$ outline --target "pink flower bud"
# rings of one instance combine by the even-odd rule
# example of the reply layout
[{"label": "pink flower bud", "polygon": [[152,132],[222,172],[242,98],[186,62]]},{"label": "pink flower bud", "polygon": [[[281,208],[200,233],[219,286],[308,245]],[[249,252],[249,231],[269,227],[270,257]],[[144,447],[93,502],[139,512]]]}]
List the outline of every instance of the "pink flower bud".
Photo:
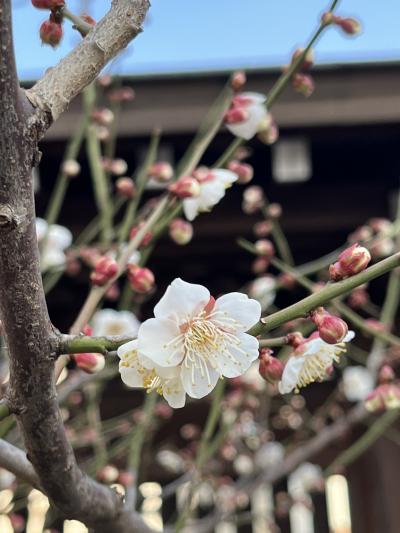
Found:
[{"label": "pink flower bud", "polygon": [[387,219],[378,217],[377,217],[369,219],[368,221],[368,225],[374,232],[384,234],[390,234],[391,231],[393,227],[393,225],[391,221]]},{"label": "pink flower bud", "polygon": [[280,380],[282,376],[283,370],[283,366],[282,362],[278,359],[272,356],[272,352],[269,348],[265,348],[260,350],[259,359],[259,372],[261,376],[268,382],[273,383]]},{"label": "pink flower bud", "polygon": [[343,30],[346,34],[351,35],[356,35],[360,33],[361,31],[361,25],[359,21],[354,18],[350,17],[344,18],[338,16],[334,16],[333,18],[333,22]]},{"label": "pink flower bud", "polygon": [[331,280],[336,281],[355,275],[365,269],[368,265],[371,259],[371,253],[364,247],[360,246],[356,243],[339,254],[339,261],[331,265],[329,269]]},{"label": "pink flower bud", "polygon": [[106,484],[111,484],[116,482],[117,480],[119,475],[119,471],[115,466],[111,465],[106,465],[98,471],[96,476],[99,481]]},{"label": "pink flower bud", "polygon": [[121,196],[127,198],[134,198],[136,195],[136,187],[134,181],[129,177],[122,177],[117,180],[115,185],[117,193]]},{"label": "pink flower bud", "polygon": [[111,301],[117,301],[120,295],[120,291],[119,287],[117,283],[113,283],[107,290],[105,293],[105,298]]},{"label": "pink flower bud", "polygon": [[319,335],[322,340],[329,344],[336,344],[342,341],[348,332],[348,327],[345,321],[335,316],[328,313],[321,307],[320,307],[311,314],[311,319],[315,324],[317,326]]},{"label": "pink flower bud", "polygon": [[114,89],[110,91],[107,93],[108,99],[112,102],[119,102],[119,103],[131,101],[135,98],[135,93],[133,89],[129,87],[121,87],[123,88]]},{"label": "pink flower bud", "polygon": [[163,183],[169,181],[173,177],[174,171],[170,163],[163,161],[152,164],[148,172],[148,175],[157,181]]},{"label": "pink flower bud", "polygon": [[369,301],[369,295],[365,288],[361,286],[362,287],[358,287],[352,291],[349,297],[348,302],[351,307],[355,309],[363,308]]},{"label": "pink flower bud", "polygon": [[257,254],[265,257],[270,258],[273,256],[275,251],[274,246],[270,240],[265,239],[261,239],[257,241],[256,241],[254,246]]},{"label": "pink flower bud", "polygon": [[185,245],[190,242],[193,236],[193,227],[191,223],[184,220],[180,218],[176,218],[170,223],[169,228],[169,236],[176,244],[181,245]]},{"label": "pink flower bud", "polygon": [[63,162],[61,168],[62,173],[66,176],[71,177],[75,177],[79,174],[81,170],[81,166],[80,165],[77,161],[72,159],[68,159]]},{"label": "pink flower bud", "polygon": [[301,332],[292,332],[287,334],[287,343],[295,349],[299,348],[300,346],[304,344],[305,340]]},{"label": "pink flower bud", "polygon": [[244,190],[243,197],[243,202],[242,207],[246,214],[252,214],[256,212],[264,206],[265,202],[264,194],[262,188],[258,186],[251,186]]},{"label": "pink flower bud", "polygon": [[394,371],[392,367],[387,364],[384,364],[379,371],[378,380],[380,384],[393,382],[396,376]]},{"label": "pink flower bud", "polygon": [[48,9],[52,10],[63,7],[65,4],[65,0],[31,0],[32,5],[37,8],[40,9]]},{"label": "pink flower bud", "polygon": [[365,225],[358,227],[355,231],[348,236],[348,241],[352,243],[358,242],[359,241],[363,241],[367,240],[371,238],[373,234],[370,227]]},{"label": "pink flower bud", "polygon": [[115,159],[111,161],[110,169],[111,173],[117,176],[123,175],[126,174],[127,170],[128,170],[128,166],[125,160],[121,159]]},{"label": "pink flower bud", "polygon": [[[314,60],[314,54],[312,49],[310,49],[307,53],[303,60],[301,65],[300,66],[300,70],[308,70],[313,66]],[[291,62],[294,63],[303,53],[305,49],[303,48],[297,48],[293,54]]]},{"label": "pink flower bud", "polygon": [[282,213],[282,206],[278,203],[272,203],[267,206],[266,210],[266,214],[269,218],[273,219],[277,219],[281,217]]},{"label": "pink flower bud", "polygon": [[395,244],[392,238],[382,238],[370,244],[370,251],[371,255],[375,258],[382,258],[392,254],[395,248]]},{"label": "pink flower bud", "polygon": [[40,37],[43,43],[55,47],[59,44],[61,40],[63,35],[63,31],[61,23],[55,22],[51,18],[50,16],[50,20],[44,21],[40,27],[39,34],[40,32]]},{"label": "pink flower bud", "polygon": [[233,73],[231,80],[231,86],[233,90],[233,91],[237,92],[243,89],[243,88],[247,81],[245,72],[243,71],[238,71]]},{"label": "pink flower bud", "polygon": [[109,126],[114,120],[114,114],[111,110],[107,108],[102,108],[104,109],[97,109],[92,112],[91,116],[92,120],[100,124],[105,126]]},{"label": "pink flower bud", "polygon": [[313,94],[315,87],[313,79],[309,74],[295,73],[292,79],[292,85],[295,90],[300,93],[307,98]]},{"label": "pink flower bud", "polygon": [[258,132],[257,137],[263,144],[268,145],[272,145],[278,140],[279,136],[279,129],[277,124],[274,119],[271,118],[269,125],[265,128]]},{"label": "pink flower bud", "polygon": [[97,139],[101,141],[104,141],[110,138],[110,131],[108,127],[97,124],[95,124],[94,127],[94,131]]},{"label": "pink flower bud", "polygon": [[253,230],[254,234],[258,237],[263,237],[268,236],[271,232],[272,228],[272,224],[271,221],[261,221],[257,223],[253,226]]},{"label": "pink flower bud", "polygon": [[200,195],[201,188],[199,182],[194,178],[190,176],[183,176],[169,186],[168,189],[171,193],[180,198],[187,198],[196,197]]},{"label": "pink flower bud", "polygon": [[321,19],[321,23],[325,25],[328,25],[333,23],[334,21],[334,14],[331,12],[326,12],[322,14]]},{"label": "pink flower bud", "polygon": [[226,124],[236,124],[241,123],[249,119],[249,113],[246,109],[245,107],[233,107],[227,111],[225,115],[224,120]]},{"label": "pink flower bud", "polygon": [[287,272],[283,272],[278,276],[277,280],[279,285],[283,288],[289,290],[293,289],[296,285],[297,281],[295,276]]},{"label": "pink flower bud", "polygon": [[[143,237],[140,243],[139,242],[139,247],[147,247],[150,243],[153,237],[153,232],[149,230],[148,230]],[[131,229],[130,234],[130,240],[133,240],[136,236],[139,231],[140,231],[144,224],[144,222],[142,221]]]},{"label": "pink flower bud", "polygon": [[260,256],[262,257],[259,257],[253,262],[252,267],[252,272],[255,274],[260,274],[264,273],[267,269],[269,265],[269,259],[264,256]]},{"label": "pink flower bud", "polygon": [[254,170],[251,165],[234,160],[228,164],[228,169],[237,174],[238,178],[238,183],[242,184],[246,184],[250,182],[254,175]]},{"label": "pink flower bud", "polygon": [[397,383],[384,383],[375,388],[366,398],[364,403],[367,410],[371,412],[376,412],[393,409],[396,409],[400,407],[400,389]]},{"label": "pink flower bud", "polygon": [[94,271],[91,273],[90,278],[93,285],[102,286],[106,284],[117,274],[118,270],[118,265],[115,260],[108,256],[102,256],[95,264]]},{"label": "pink flower bud", "polygon": [[369,318],[365,320],[365,324],[370,328],[374,330],[384,332],[388,330],[388,329],[384,324],[373,318]]},{"label": "pink flower bud", "polygon": [[131,472],[123,471],[124,472],[120,472],[117,481],[122,485],[126,487],[132,486],[135,480],[135,476]]},{"label": "pink flower bud", "polygon": [[104,368],[105,364],[105,359],[102,354],[94,353],[80,353],[78,354],[73,354],[73,358],[75,362],[77,367],[87,373],[92,374],[100,372]]},{"label": "pink flower bud", "polygon": [[127,275],[131,286],[134,291],[141,294],[145,294],[151,291],[154,287],[155,281],[154,275],[151,270],[145,267],[140,267],[137,265],[128,265],[127,270]]}]

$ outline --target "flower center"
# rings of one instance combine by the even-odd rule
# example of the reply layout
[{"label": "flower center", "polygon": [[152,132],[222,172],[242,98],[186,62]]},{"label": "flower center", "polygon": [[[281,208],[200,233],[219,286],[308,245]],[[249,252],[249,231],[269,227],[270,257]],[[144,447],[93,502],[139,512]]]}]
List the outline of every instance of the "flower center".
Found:
[{"label": "flower center", "polygon": [[346,351],[345,343],[338,343],[340,344],[332,345],[329,349],[322,347],[316,354],[310,355],[305,354],[304,363],[298,377],[296,385],[295,392],[299,392],[299,389],[304,387],[316,381],[322,382],[327,376],[327,371],[333,362],[339,362],[341,354]]},{"label": "flower center", "polygon": [[142,366],[139,360],[137,350],[133,350],[123,355],[119,364],[120,368],[122,367],[129,368],[134,368],[142,378],[143,382],[143,387],[146,388],[148,393],[154,390],[159,394],[162,395],[163,393],[162,381],[154,369],[148,369]]}]

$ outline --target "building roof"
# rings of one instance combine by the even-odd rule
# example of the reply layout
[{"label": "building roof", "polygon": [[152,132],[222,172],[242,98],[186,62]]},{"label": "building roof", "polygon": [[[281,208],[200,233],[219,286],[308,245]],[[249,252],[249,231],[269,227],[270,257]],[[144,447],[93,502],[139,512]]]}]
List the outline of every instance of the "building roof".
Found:
[{"label": "building roof", "polygon": [[[159,74],[220,71],[238,68],[254,69],[275,68],[287,62],[293,49],[303,44],[311,33],[320,15],[329,4],[328,0],[308,0],[304,2],[289,0],[270,2],[263,0],[154,0],[143,33],[111,66],[113,72],[127,76],[145,76]],[[338,10],[342,15],[358,17],[362,22],[364,32],[357,38],[344,37],[337,29],[330,29],[317,46],[317,63],[332,64],[397,61],[400,57],[400,40],[398,32],[398,21],[400,17],[400,3],[396,0],[387,0],[382,4],[360,0],[342,0]],[[14,27],[18,68],[22,80],[33,80],[67,53],[79,36],[66,24],[64,41],[57,50],[41,46],[37,30],[48,13],[33,8],[28,0],[13,0]],[[90,14],[98,19],[107,11],[111,0],[69,0],[68,5],[78,14],[86,4]]]}]

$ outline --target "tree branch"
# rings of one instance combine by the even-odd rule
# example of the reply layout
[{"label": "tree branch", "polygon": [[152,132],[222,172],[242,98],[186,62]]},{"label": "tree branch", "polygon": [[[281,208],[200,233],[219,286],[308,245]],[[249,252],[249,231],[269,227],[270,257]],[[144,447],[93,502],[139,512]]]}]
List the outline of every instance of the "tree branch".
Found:
[{"label": "tree branch", "polygon": [[123,49],[142,31],[141,26],[150,6],[149,0],[113,0],[111,8],[107,14],[88,34],[77,47],[72,50],[58,65],[46,71],[43,77],[30,89],[26,91],[26,95],[35,108],[42,114],[50,114],[54,122],[67,108],[69,104],[88,84],[94,80],[104,66]]}]

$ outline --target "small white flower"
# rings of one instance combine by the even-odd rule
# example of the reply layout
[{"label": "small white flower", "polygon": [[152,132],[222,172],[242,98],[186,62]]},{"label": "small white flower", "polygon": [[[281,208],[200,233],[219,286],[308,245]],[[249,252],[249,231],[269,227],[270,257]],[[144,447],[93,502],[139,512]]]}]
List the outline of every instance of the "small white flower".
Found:
[{"label": "small white flower", "polygon": [[122,381],[129,387],[145,388],[149,391],[156,391],[158,394],[163,395],[171,407],[176,408],[184,407],[185,401],[185,392],[183,389],[179,374],[179,370],[175,367],[169,368],[163,368],[156,365],[149,359],[138,352],[138,342],[136,339],[119,347],[117,354],[120,358],[119,369]]},{"label": "small white flower", "polygon": [[369,393],[374,389],[374,380],[367,368],[360,366],[351,366],[344,369],[342,377],[343,379],[342,385],[344,393],[348,401],[355,402],[364,400]]},{"label": "small white flower", "polygon": [[195,219],[199,213],[210,211],[212,207],[219,203],[220,200],[224,197],[226,189],[230,187],[239,178],[236,174],[228,170],[222,169],[212,169],[207,175],[205,180],[200,182],[200,193],[198,197],[187,198],[183,200],[183,208],[186,218],[191,221]]},{"label": "small white flower", "polygon": [[[47,270],[51,268],[62,267],[65,263],[65,255],[64,251],[72,244],[72,233],[65,227],[57,224],[53,224],[49,226],[45,220],[40,218],[36,218],[36,230],[38,242],[40,246],[41,258],[41,267],[43,271]],[[45,242],[41,244],[44,238]]]},{"label": "small white flower", "polygon": [[266,96],[262,94],[253,92],[245,92],[239,94],[233,98],[231,109],[239,108],[245,110],[246,117],[242,122],[226,123],[227,129],[235,136],[248,140],[255,136],[261,129],[264,129],[265,125],[268,121],[268,116],[267,109],[265,104],[266,100]]},{"label": "small white flower", "polygon": [[346,351],[345,343],[351,341],[355,335],[353,331],[349,331],[341,343],[335,344],[328,344],[316,336],[305,342],[297,349],[295,354],[290,357],[285,365],[281,380],[278,385],[279,390],[281,394],[286,394],[293,391],[298,392],[299,389],[306,386],[315,381],[322,381],[326,378],[328,370],[334,362],[338,362],[341,354]]},{"label": "small white flower", "polygon": [[240,293],[230,293],[214,300],[207,289],[200,285],[187,283],[180,279],[175,279],[154,309],[155,317],[144,322],[139,329],[138,338],[138,347],[141,354],[153,360],[155,364],[164,367],[179,368],[181,380],[186,393],[193,398],[202,398],[212,390],[220,377],[236,377],[243,374],[258,357],[258,340],[245,332],[261,318],[261,308],[259,303]]},{"label": "small white flower", "polygon": [[249,289],[249,296],[259,301],[261,305],[263,310],[267,309],[274,302],[276,295],[276,282],[273,276],[267,274],[257,278],[250,284]]},{"label": "small white flower", "polygon": [[137,336],[140,324],[140,323],[134,314],[128,311],[119,311],[112,309],[102,309],[95,313],[92,320],[93,334],[95,336],[129,336],[133,337]]}]

